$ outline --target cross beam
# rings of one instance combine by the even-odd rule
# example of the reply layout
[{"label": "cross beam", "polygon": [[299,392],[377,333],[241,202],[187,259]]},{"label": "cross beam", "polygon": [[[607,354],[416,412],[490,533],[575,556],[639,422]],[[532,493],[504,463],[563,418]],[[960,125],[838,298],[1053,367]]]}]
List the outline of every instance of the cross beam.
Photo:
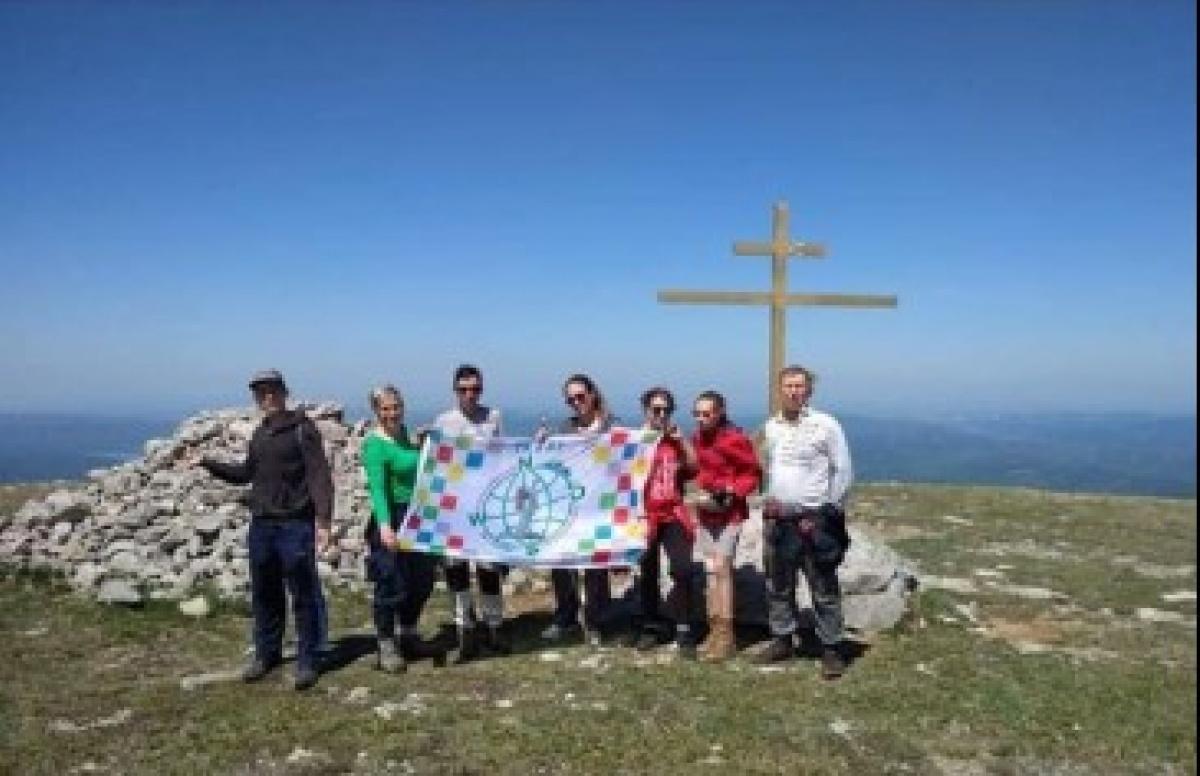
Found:
[{"label": "cross beam", "polygon": [[773,384],[784,365],[786,349],[786,309],[792,306],[829,306],[859,308],[896,308],[898,299],[893,295],[835,294],[792,294],[787,291],[787,259],[791,257],[822,258],[826,253],[823,245],[792,240],[789,235],[789,211],[786,201],[779,201],[773,207],[772,239],[768,242],[754,241],[738,241],[733,244],[733,254],[741,256],[769,256],[772,260],[772,289],[767,292],[665,290],[658,292],[658,302],[668,304],[702,304],[768,306],[770,310],[770,356],[768,368],[768,405],[773,415],[778,409],[778,393]]}]

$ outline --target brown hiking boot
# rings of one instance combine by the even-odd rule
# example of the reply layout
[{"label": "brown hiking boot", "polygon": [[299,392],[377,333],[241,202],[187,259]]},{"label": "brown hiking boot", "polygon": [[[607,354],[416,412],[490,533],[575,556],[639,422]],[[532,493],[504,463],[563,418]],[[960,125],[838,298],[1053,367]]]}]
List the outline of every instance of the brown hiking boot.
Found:
[{"label": "brown hiking boot", "polygon": [[733,657],[736,653],[732,621],[721,617],[715,624],[703,646],[701,659],[708,662],[722,661]]},{"label": "brown hiking boot", "polygon": [[734,604],[733,595],[732,562],[726,558],[722,558],[713,564],[715,568],[709,578],[708,607],[710,631],[701,649],[701,658],[706,661],[720,661],[732,657],[736,651],[734,637],[733,618]]}]

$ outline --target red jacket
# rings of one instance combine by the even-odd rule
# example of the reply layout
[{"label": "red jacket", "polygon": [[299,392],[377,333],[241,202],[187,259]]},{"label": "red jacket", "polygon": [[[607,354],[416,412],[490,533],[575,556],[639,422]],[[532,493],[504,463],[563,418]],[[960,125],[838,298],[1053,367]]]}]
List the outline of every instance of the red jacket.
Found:
[{"label": "red jacket", "polygon": [[696,484],[706,491],[715,492],[728,488],[734,492],[733,503],[726,511],[719,512],[697,509],[697,514],[702,522],[726,523],[744,521],[749,515],[747,497],[760,487],[761,468],[751,440],[737,427],[727,423],[708,436],[698,432],[693,435],[692,441],[696,453],[699,470],[696,479]]},{"label": "red jacket", "polygon": [[683,446],[680,442],[665,436],[657,445],[645,486],[645,509],[648,526],[647,542],[652,542],[663,524],[671,522],[679,522],[690,538],[694,536],[695,521],[684,502],[683,493],[684,483],[696,474],[688,467]]}]

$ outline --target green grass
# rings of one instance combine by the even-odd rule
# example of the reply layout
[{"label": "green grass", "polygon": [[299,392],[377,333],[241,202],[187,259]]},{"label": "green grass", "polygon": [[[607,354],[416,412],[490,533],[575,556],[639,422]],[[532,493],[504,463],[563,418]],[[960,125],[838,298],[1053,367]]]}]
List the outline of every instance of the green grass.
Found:
[{"label": "green grass", "polygon": [[[1065,601],[1027,600],[986,591],[967,596],[932,590],[919,594],[913,614],[895,631],[875,637],[842,681],[819,681],[813,661],[797,660],[781,672],[762,672],[745,658],[720,666],[655,661],[621,648],[554,650],[562,659],[547,662],[535,638],[546,607],[518,619],[517,656],[444,669],[420,663],[400,678],[380,675],[367,656],[324,676],[314,691],[298,695],[285,686],[288,670],[255,687],[223,682],[185,692],[180,677],[240,665],[247,624],[243,606],[229,605],[204,620],[190,620],[165,603],[136,610],[110,609],[75,598],[54,581],[9,574],[0,586],[0,772],[59,774],[87,765],[113,773],[704,773],[1195,773],[1196,661],[1194,624],[1140,622],[1127,614],[1140,606],[1195,614],[1194,604],[1164,604],[1161,592],[1195,588],[1195,502],[1069,496],[1010,489],[879,485],[859,488],[854,520],[896,537],[888,543],[935,574],[970,577],[976,569],[1007,565],[1006,582],[1052,588],[1069,596]],[[982,629],[1005,623],[1054,649],[1043,654],[1020,654],[1011,639],[978,634],[956,607],[974,600]],[[361,631],[370,616],[364,596],[337,595],[332,604],[335,632]],[[1171,567],[1193,566],[1188,576],[1160,579],[1111,562],[1116,554]],[[1063,560],[979,552],[1022,543],[1061,548]],[[444,594],[437,594],[425,621],[429,632],[445,617]],[[60,732],[62,720],[82,725],[106,718],[117,724],[74,732]],[[1091,647],[1106,655],[1090,659],[1068,650]],[[366,702],[350,702],[350,691],[367,687]],[[389,701],[394,711],[388,720],[374,710]],[[944,520],[946,514],[974,521],[969,527]],[[298,746],[316,754],[289,762]]]}]

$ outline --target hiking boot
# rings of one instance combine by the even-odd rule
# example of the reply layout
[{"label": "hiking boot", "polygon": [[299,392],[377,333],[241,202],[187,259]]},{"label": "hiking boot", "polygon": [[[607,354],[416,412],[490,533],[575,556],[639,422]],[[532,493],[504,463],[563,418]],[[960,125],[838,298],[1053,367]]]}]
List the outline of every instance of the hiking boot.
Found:
[{"label": "hiking boot", "polygon": [[702,659],[709,662],[718,662],[732,658],[736,653],[736,647],[732,621],[723,618],[716,621],[702,647]]},{"label": "hiking boot", "polygon": [[468,626],[458,626],[458,645],[454,655],[451,659],[451,663],[455,665],[461,665],[477,658],[480,652],[479,639],[475,628]]},{"label": "hiking boot", "polygon": [[378,650],[377,669],[387,673],[396,674],[404,672],[407,668],[405,657],[398,648],[393,638],[382,637],[377,640]]},{"label": "hiking boot", "polygon": [[407,633],[400,637],[400,651],[405,660],[413,662],[425,659],[431,659],[435,665],[444,665],[446,658],[446,647],[437,640],[425,640],[415,633]]},{"label": "hiking boot", "polygon": [[794,649],[792,635],[786,635],[773,638],[768,648],[761,653],[757,658],[757,662],[767,664],[781,661],[789,659],[794,656]]},{"label": "hiking boot", "polygon": [[241,674],[241,681],[248,683],[256,682],[267,676],[273,669],[281,663],[280,659],[268,660],[254,656],[244,668]]},{"label": "hiking boot", "polygon": [[317,682],[319,674],[315,667],[308,665],[303,665],[296,668],[294,676],[294,689],[299,692],[304,691],[314,686]]},{"label": "hiking boot", "polygon": [[509,655],[512,651],[512,646],[510,641],[505,634],[501,625],[489,625],[484,633],[484,648],[496,655]]},{"label": "hiking boot", "polygon": [[821,658],[821,678],[828,680],[834,680],[842,676],[846,669],[846,664],[845,660],[837,649],[832,647],[827,647],[824,651]]}]

